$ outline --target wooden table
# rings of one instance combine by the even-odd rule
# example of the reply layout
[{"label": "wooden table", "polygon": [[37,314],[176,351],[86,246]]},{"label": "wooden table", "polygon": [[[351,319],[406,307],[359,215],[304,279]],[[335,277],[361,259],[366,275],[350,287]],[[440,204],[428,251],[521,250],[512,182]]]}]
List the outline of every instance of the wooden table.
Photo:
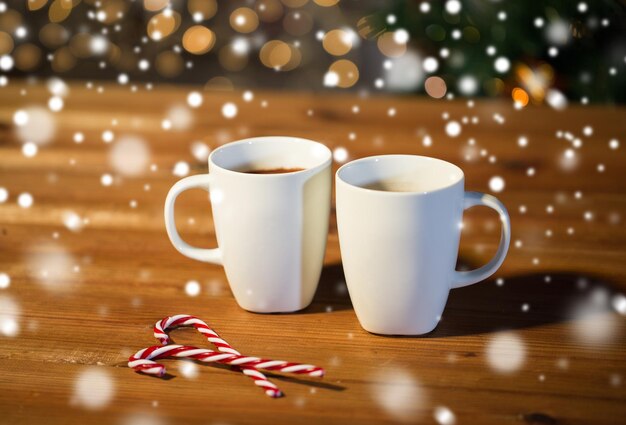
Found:
[{"label": "wooden table", "polygon": [[[0,271],[10,275],[10,286],[0,290],[0,423],[122,423],[152,424],[351,423],[434,422],[450,409],[458,423],[604,424],[624,422],[626,415],[626,340],[623,298],[616,296],[626,291],[626,178],[626,114],[624,108],[571,106],[562,112],[536,106],[517,111],[508,102],[477,100],[472,108],[464,101],[435,101],[424,98],[256,92],[253,102],[243,102],[240,92],[205,92],[203,106],[190,112],[194,120],[187,129],[164,131],[160,126],[172,105],[184,105],[190,88],[139,89],[135,94],[125,87],[73,84],[62,111],[51,114],[58,127],[52,141],[32,157],[23,156],[12,121],[16,109],[46,104],[49,95],[43,83],[14,82],[0,89],[0,185],[9,191],[9,199],[0,205]],[[452,291],[442,321],[433,333],[420,337],[380,337],[360,329],[343,282],[336,226],[332,218],[323,278],[312,306],[297,314],[258,315],[239,309],[231,294],[222,268],[189,260],[173,250],[163,228],[162,207],[167,190],[178,178],[171,172],[178,160],[191,164],[191,173],[206,172],[206,163],[194,160],[189,145],[199,139],[212,148],[238,138],[275,134],[300,136],[347,148],[350,159],[381,153],[413,153],[440,157],[460,165],[465,170],[467,190],[489,191],[490,177],[503,176],[506,188],[496,195],[510,208],[514,237],[507,260],[495,276],[479,285]],[[328,370],[324,380],[272,375],[287,395],[279,400],[268,399],[240,373],[225,368],[165,360],[172,376],[168,381],[137,375],[125,366],[130,353],[155,343],[150,328],[158,318],[184,312],[206,319],[236,348],[247,354],[319,364]],[[500,234],[496,214],[481,208],[466,212],[460,266],[476,267],[493,255]],[[199,191],[182,195],[176,208],[181,232],[190,243],[212,247],[215,241],[207,196]],[[108,158],[112,146],[129,133],[149,142],[151,170],[139,177],[124,177],[113,172]],[[175,342],[205,346],[205,341],[193,330],[174,331]],[[458,138],[446,136],[444,113],[452,120],[469,121]],[[221,106],[229,100],[238,104],[239,114],[231,121],[221,116]],[[572,144],[567,138],[580,138],[582,146],[575,150],[575,168],[563,157]],[[33,207],[21,208],[15,200],[22,191],[33,195]],[[189,280],[198,280],[202,292],[189,297],[184,289]],[[103,143],[102,132],[113,130],[114,143]],[[113,185],[102,186],[101,175],[112,173]],[[607,143],[616,137],[623,145],[614,151]],[[73,142],[74,132],[84,133],[84,143]],[[521,135],[527,136],[528,147],[517,146]],[[592,136],[582,134],[587,124],[593,128]],[[432,146],[424,146],[424,135],[431,136]],[[87,222],[73,221],[71,211]]]}]

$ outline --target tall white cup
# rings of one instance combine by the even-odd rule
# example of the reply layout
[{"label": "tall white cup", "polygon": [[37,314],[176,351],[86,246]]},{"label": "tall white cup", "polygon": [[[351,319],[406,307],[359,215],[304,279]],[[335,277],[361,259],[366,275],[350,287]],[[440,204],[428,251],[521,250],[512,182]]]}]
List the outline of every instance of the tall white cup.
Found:
[{"label": "tall white cup", "polygon": [[[507,253],[510,240],[510,221],[505,206],[491,195],[474,192],[464,192],[464,175],[461,169],[450,163],[429,157],[406,155],[383,155],[356,160],[341,167],[336,174],[336,203],[339,238],[344,271],[351,300],[362,327],[370,332],[381,334],[416,335],[429,332],[435,328],[442,314],[450,289],[462,287],[481,281],[494,273],[502,263]],[[456,271],[455,266],[458,254],[463,210],[477,205],[483,205],[494,209],[500,216],[502,228],[498,251],[489,263],[473,271]]]},{"label": "tall white cup", "polygon": [[[242,308],[255,312],[289,312],[302,309],[309,305],[317,287],[323,263],[329,220],[331,185],[331,151],[322,144],[304,139],[289,137],[259,137],[226,144],[214,150],[209,157],[209,174],[195,175],[182,179],[170,189],[165,204],[165,220],[167,233],[174,247],[182,254],[193,259],[223,266],[235,299]],[[174,217],[174,202],[180,193],[190,188],[200,188],[210,192],[210,196],[218,248],[208,249],[193,247],[182,240],[176,229]],[[246,170],[303,169],[298,171],[275,174],[252,174]]]}]

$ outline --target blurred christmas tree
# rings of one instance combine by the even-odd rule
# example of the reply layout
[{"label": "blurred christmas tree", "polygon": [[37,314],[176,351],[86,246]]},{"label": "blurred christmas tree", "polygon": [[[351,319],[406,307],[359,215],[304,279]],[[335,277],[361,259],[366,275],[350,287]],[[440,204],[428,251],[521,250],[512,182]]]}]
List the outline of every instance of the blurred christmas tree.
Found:
[{"label": "blurred christmas tree", "polygon": [[429,56],[430,62],[423,61],[424,69],[444,79],[450,91],[466,95],[510,95],[521,104],[547,101],[557,108],[565,102],[562,94],[574,102],[626,102],[626,81],[624,77],[626,60],[626,8],[624,2],[616,0],[601,0],[590,2],[579,2],[562,0],[528,1],[447,0],[439,2],[415,1],[396,1],[386,9],[359,21],[359,33],[366,37],[379,37],[387,31],[407,30],[418,52]]}]

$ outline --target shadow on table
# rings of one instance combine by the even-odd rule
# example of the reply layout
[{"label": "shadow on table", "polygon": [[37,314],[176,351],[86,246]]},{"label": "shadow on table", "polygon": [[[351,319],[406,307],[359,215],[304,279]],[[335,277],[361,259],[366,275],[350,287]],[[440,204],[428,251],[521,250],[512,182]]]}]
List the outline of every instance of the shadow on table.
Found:
[{"label": "shadow on table", "polygon": [[610,310],[610,299],[618,288],[611,283],[593,276],[560,272],[546,272],[539,274],[531,274],[508,277],[499,282],[495,279],[490,279],[471,286],[451,290],[442,319],[436,329],[423,337],[432,338],[488,333],[505,330],[512,330],[568,321],[573,319],[572,313],[576,306],[584,302],[589,303],[593,296],[605,297],[604,310]]},{"label": "shadow on table", "polygon": [[310,306],[295,314],[305,314],[336,311],[343,310],[352,309],[352,307],[345,281],[342,264],[335,264],[325,265],[323,268],[317,290]]},{"label": "shadow on table", "polygon": [[[435,330],[421,337],[432,338],[489,333],[498,331],[519,329],[572,320],[572,310],[583,302],[588,302],[594,293],[602,295],[609,299],[605,304],[604,310],[610,310],[610,299],[620,288],[602,277],[566,272],[555,271],[506,277],[501,282],[494,278],[467,287],[451,290],[441,321]],[[313,303],[307,309],[295,314],[307,314],[352,309],[341,263],[324,266]],[[459,264],[465,264],[462,258]]]},{"label": "shadow on table", "polygon": [[[280,375],[270,371],[262,370],[260,371],[270,380],[280,381],[298,384],[316,388],[334,391],[344,391],[347,387],[318,380],[320,378],[310,378],[295,376]],[[232,366],[216,363],[207,363],[196,360],[185,359],[184,361],[193,363],[201,367],[208,367],[230,371],[234,373],[241,373],[237,366]],[[162,376],[150,375],[145,375],[145,377],[167,381],[176,379],[177,375],[168,373],[166,373]],[[118,366],[125,366],[121,362]],[[169,364],[172,362],[165,362]]]}]

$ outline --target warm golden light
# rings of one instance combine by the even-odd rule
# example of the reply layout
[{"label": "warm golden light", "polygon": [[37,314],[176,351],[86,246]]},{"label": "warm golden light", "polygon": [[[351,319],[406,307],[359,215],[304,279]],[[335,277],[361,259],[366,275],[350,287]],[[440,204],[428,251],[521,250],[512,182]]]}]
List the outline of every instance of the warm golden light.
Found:
[{"label": "warm golden light", "polygon": [[49,48],[55,48],[59,47],[64,44],[69,40],[69,32],[66,28],[61,25],[54,23],[49,23],[44,25],[39,32],[39,39],[41,43],[45,46]]},{"label": "warm golden light", "polygon": [[5,32],[11,34],[15,33],[17,28],[22,25],[22,15],[14,10],[9,9],[0,14],[0,29]]},{"label": "warm golden light", "polygon": [[197,15],[206,20],[212,18],[216,14],[218,7],[216,0],[189,0],[187,3],[187,7],[189,12],[192,16]]},{"label": "warm golden light", "polygon": [[164,8],[169,4],[169,0],[144,0],[144,8],[149,11],[158,11]]},{"label": "warm golden light", "polygon": [[90,46],[92,37],[89,33],[83,32],[79,32],[72,37],[69,43],[69,47],[73,55],[78,58],[87,58],[91,56],[92,52]]},{"label": "warm golden light", "polygon": [[533,68],[531,68],[524,64],[518,64],[515,68],[515,73],[517,80],[520,84],[530,96],[534,102],[541,103],[544,99],[548,90],[552,85],[554,78],[554,70],[549,64],[545,63]]},{"label": "warm golden light", "polygon": [[28,9],[31,11],[39,10],[47,4],[48,0],[29,0],[27,1]]},{"label": "warm golden light", "polygon": [[53,71],[61,73],[68,71],[74,67],[76,63],[76,58],[72,54],[68,47],[62,47],[55,51],[51,65]]},{"label": "warm golden light", "polygon": [[103,3],[98,13],[100,17],[98,20],[106,24],[110,24],[121,19],[127,11],[128,5],[127,1],[121,0],[108,0]]},{"label": "warm golden light", "polygon": [[325,34],[322,42],[324,50],[330,54],[336,56],[341,56],[347,54],[351,50],[353,42],[353,34],[347,31],[339,29],[335,29],[330,31]]},{"label": "warm golden light", "polygon": [[14,43],[12,37],[8,34],[6,32],[0,31],[0,55],[8,54],[11,53],[14,47]]},{"label": "warm golden light", "polygon": [[258,15],[261,21],[266,22],[274,22],[278,20],[282,17],[283,13],[283,7],[279,0],[260,0],[256,2],[255,8]]},{"label": "warm golden light", "polygon": [[279,40],[271,40],[263,45],[260,51],[259,56],[262,63],[267,67],[279,70],[288,63],[291,58],[291,50],[288,44]]},{"label": "warm golden light", "polygon": [[388,57],[397,57],[401,56],[405,53],[407,49],[406,42],[405,42],[397,36],[397,32],[392,32],[388,31],[379,36],[377,40],[377,45],[381,53]]},{"label": "warm golden light", "polygon": [[184,49],[193,54],[199,55],[210,51],[214,45],[216,40],[215,34],[210,29],[200,25],[190,27],[186,30],[183,36],[182,42]]},{"label": "warm golden light", "polygon": [[315,3],[323,7],[328,7],[333,6],[339,2],[339,0],[314,0]]},{"label": "warm golden light", "polygon": [[344,59],[342,59],[333,63],[329,68],[329,73],[335,73],[338,79],[336,86],[343,88],[348,88],[353,86],[358,81],[359,77],[359,71],[356,65],[352,61]]},{"label": "warm golden light", "polygon": [[258,27],[259,21],[257,14],[251,9],[246,7],[242,7],[233,11],[230,16],[230,24],[233,29],[238,32],[243,33],[249,33],[253,31]]},{"label": "warm golden light", "polygon": [[438,99],[444,97],[447,91],[447,87],[445,81],[441,78],[436,76],[432,76],[425,80],[425,90],[428,95],[434,98]]},{"label": "warm golden light", "polygon": [[519,88],[514,88],[512,91],[511,95],[514,102],[522,107],[524,107],[528,104],[529,100],[529,97],[527,93],[523,89]]},{"label": "warm golden light", "polygon": [[71,6],[72,2],[69,2],[70,7],[67,7],[67,2],[64,0],[54,0],[50,6],[48,10],[48,14],[50,22],[58,23],[63,21],[70,15],[72,8]]},{"label": "warm golden light", "polygon": [[289,61],[286,65],[281,68],[281,71],[290,71],[296,68],[300,65],[302,58],[302,56],[299,48],[295,47],[295,46],[290,44],[289,46],[291,51],[291,56]]},{"label": "warm golden light", "polygon": [[39,65],[41,61],[42,55],[41,49],[35,45],[31,43],[26,43],[18,46],[15,50],[13,54],[14,59],[16,68],[22,71],[29,71],[35,68]]},{"label": "warm golden light", "polygon": [[180,15],[176,12],[170,10],[167,10],[152,17],[148,23],[147,32],[150,38],[157,41],[167,37],[177,30],[181,20]]}]

